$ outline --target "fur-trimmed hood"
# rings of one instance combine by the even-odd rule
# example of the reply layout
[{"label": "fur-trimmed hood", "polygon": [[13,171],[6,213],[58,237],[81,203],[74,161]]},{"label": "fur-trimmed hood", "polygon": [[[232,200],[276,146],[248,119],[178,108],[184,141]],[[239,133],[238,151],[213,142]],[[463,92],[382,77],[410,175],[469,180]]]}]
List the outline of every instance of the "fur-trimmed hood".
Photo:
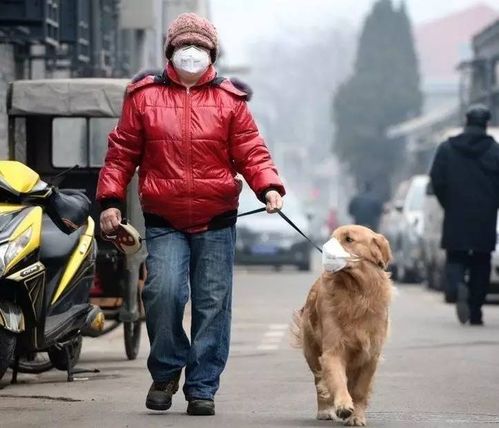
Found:
[{"label": "fur-trimmed hood", "polygon": [[[149,76],[155,76],[158,80],[162,79],[164,71],[161,69],[146,69],[139,72],[132,77],[131,82],[132,84],[136,83],[145,78]],[[253,90],[248,84],[241,80],[234,77],[232,77],[227,79],[239,90],[246,94],[246,100],[249,101],[253,98]]]}]

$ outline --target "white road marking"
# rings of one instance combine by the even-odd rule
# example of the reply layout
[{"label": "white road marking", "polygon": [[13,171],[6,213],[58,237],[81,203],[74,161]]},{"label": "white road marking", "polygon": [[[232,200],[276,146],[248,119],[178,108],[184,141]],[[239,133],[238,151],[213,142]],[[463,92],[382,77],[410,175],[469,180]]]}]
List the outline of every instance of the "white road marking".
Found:
[{"label": "white road marking", "polygon": [[257,345],[257,350],[262,351],[277,351],[287,332],[290,327],[286,324],[270,324],[267,326],[267,330],[264,334],[258,346]]},{"label": "white road marking", "polygon": [[264,337],[261,342],[262,343],[266,344],[275,343],[279,344],[282,340],[283,336],[272,336],[270,337]]},{"label": "white road marking", "polygon": [[262,351],[274,351],[279,349],[279,345],[274,345],[260,344],[262,345],[258,345],[257,350]]},{"label": "white road marking", "polygon": [[265,338],[276,337],[281,338],[284,336],[285,332],[283,331],[274,331],[270,330],[272,331],[267,331],[264,335]]},{"label": "white road marking", "polygon": [[270,324],[268,328],[270,329],[268,330],[287,330],[288,328],[288,324]]}]

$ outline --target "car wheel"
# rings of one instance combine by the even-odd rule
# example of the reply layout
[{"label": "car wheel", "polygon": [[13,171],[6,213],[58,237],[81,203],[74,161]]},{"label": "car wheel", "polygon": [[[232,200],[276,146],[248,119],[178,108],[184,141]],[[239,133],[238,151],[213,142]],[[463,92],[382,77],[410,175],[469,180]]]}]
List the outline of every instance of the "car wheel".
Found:
[{"label": "car wheel", "polygon": [[391,279],[394,281],[398,281],[398,270],[396,264],[392,263],[389,267],[389,271],[391,275]]},{"label": "car wheel", "polygon": [[311,265],[310,260],[309,260],[305,262],[297,265],[298,270],[300,271],[307,272],[311,270]]},{"label": "car wheel", "polygon": [[396,273],[397,281],[401,283],[405,283],[408,282],[407,279],[407,275],[405,267],[402,263],[396,265],[396,269],[397,275]]}]

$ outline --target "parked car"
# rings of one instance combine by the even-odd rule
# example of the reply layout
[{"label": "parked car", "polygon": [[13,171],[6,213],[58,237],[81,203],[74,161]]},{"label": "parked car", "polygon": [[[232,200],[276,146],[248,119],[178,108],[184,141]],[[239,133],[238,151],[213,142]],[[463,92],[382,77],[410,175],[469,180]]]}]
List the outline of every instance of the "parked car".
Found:
[{"label": "parked car", "polygon": [[[311,264],[311,245],[293,229],[277,214],[270,215],[264,212],[255,215],[239,218],[236,227],[237,232],[236,251],[236,264],[245,265],[268,265],[278,268],[284,265],[295,265],[299,270],[306,271],[310,270]],[[283,211],[305,234],[309,235],[309,221],[297,198],[289,190],[284,199],[284,206]],[[257,208],[261,205],[249,187],[245,184],[240,196],[239,213],[246,212]]]},{"label": "parked car", "polygon": [[400,185],[397,191],[389,209],[383,217],[380,230],[390,241],[393,255],[392,270],[395,279],[401,282],[420,282],[424,276],[424,265],[422,255],[422,236],[424,225],[423,210],[426,188],[429,178],[424,175],[417,175]]},{"label": "parked car", "polygon": [[[445,291],[445,271],[446,253],[441,247],[441,241],[444,212],[433,192],[431,184],[428,184],[423,207],[423,255],[425,278],[428,287],[440,291]],[[489,293],[495,294],[499,293],[499,223],[497,229],[497,235],[496,248],[492,255],[492,268],[490,281],[491,285]],[[461,128],[453,128],[445,131],[436,138],[437,141],[444,141],[450,137],[458,134],[463,131]],[[499,128],[488,128],[488,134],[493,136],[499,142]],[[445,296],[451,300],[455,296]]]},{"label": "parked car", "polygon": [[425,267],[425,280],[428,287],[432,289],[444,291],[445,287],[445,278],[444,271],[446,255],[444,250],[441,249],[441,242],[443,218],[443,211],[437,199],[434,195],[431,186],[430,182],[427,187],[423,211],[424,224],[423,237],[423,259]]},{"label": "parked car", "polygon": [[[398,186],[391,200],[384,204],[383,211],[380,221],[379,231],[388,239],[393,250],[396,239],[400,234],[402,211],[403,206],[410,182],[408,181],[403,181]],[[392,272],[394,270],[392,265]]]}]

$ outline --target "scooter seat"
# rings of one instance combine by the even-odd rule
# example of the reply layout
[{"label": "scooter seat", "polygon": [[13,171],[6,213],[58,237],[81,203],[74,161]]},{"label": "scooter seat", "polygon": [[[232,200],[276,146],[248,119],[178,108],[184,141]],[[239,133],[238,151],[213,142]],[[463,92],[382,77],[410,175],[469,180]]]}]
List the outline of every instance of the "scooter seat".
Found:
[{"label": "scooter seat", "polygon": [[85,227],[81,227],[72,233],[71,234],[67,234],[61,231],[59,227],[53,222],[46,213],[43,218],[42,231],[42,236],[40,250],[40,260],[45,264],[52,264],[62,262],[64,258],[68,258],[79,243],[79,239],[84,232]]}]

